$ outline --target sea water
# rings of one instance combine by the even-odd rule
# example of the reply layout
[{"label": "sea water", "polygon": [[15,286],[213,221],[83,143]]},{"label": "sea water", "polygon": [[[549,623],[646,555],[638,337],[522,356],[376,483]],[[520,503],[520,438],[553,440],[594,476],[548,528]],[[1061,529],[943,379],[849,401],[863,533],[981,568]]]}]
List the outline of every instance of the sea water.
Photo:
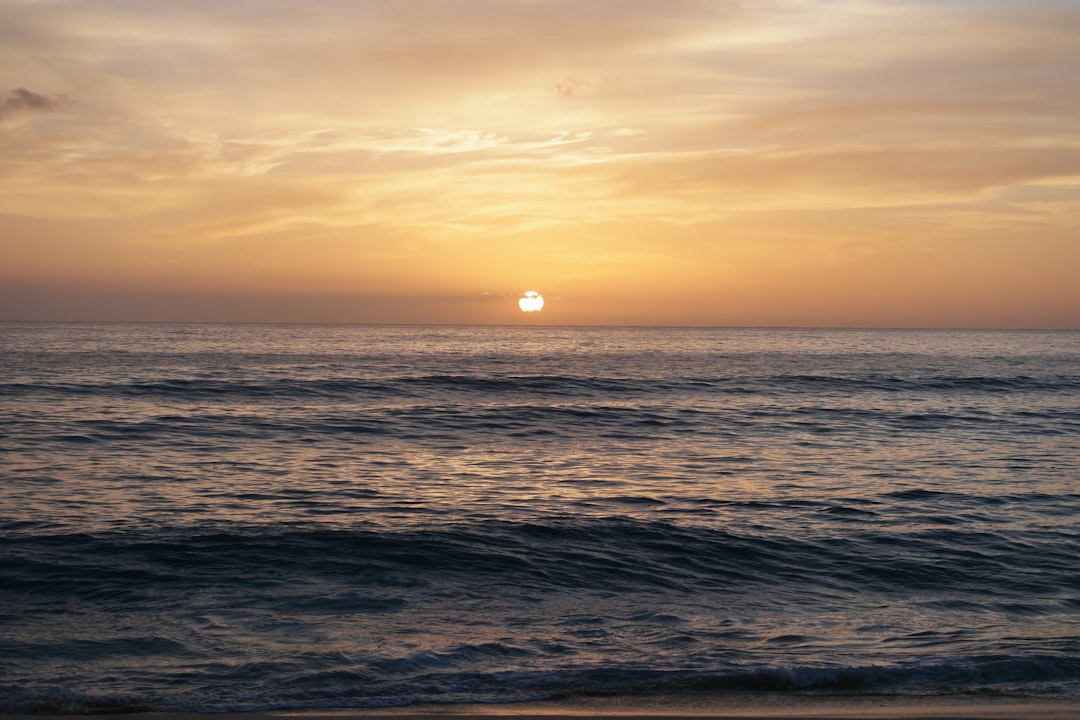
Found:
[{"label": "sea water", "polygon": [[581,694],[763,690],[797,693],[969,693],[1080,696],[1080,332],[1035,332],[76,324],[0,324],[0,712],[374,707],[424,702],[501,702]]}]

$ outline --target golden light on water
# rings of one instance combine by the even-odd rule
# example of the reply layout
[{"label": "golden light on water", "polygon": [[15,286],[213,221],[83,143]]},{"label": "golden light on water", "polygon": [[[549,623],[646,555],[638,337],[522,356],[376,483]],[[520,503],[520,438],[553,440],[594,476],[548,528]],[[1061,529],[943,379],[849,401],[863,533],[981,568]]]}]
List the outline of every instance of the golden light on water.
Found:
[{"label": "golden light on water", "polygon": [[535,291],[526,291],[523,296],[518,301],[518,305],[522,312],[530,313],[531,312],[538,312],[544,308],[544,299],[541,294]]}]

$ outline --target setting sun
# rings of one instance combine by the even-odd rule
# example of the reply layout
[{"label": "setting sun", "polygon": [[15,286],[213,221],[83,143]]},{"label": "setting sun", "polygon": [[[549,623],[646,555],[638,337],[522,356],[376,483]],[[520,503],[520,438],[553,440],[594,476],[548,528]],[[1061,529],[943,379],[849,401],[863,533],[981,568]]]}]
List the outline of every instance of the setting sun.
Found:
[{"label": "setting sun", "polygon": [[518,299],[518,305],[522,312],[530,313],[531,312],[538,312],[544,308],[544,299],[538,292],[532,291],[527,291],[522,298]]}]

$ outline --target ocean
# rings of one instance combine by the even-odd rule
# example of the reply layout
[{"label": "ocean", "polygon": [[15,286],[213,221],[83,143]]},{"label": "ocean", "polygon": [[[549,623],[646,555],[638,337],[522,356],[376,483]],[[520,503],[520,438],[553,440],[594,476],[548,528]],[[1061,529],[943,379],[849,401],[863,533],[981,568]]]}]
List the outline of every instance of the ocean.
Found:
[{"label": "ocean", "polygon": [[731,692],[1080,697],[1080,332],[5,323],[0,335],[0,714],[160,710],[208,711],[505,702],[611,694]]}]

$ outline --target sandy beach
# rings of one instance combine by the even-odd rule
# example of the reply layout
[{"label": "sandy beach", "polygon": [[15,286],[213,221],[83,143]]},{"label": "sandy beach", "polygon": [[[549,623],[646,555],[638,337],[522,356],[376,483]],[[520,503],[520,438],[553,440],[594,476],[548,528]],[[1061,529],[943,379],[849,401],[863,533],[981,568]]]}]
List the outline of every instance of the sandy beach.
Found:
[{"label": "sandy beach", "polygon": [[[794,696],[775,694],[737,694],[705,697],[666,696],[593,698],[531,703],[460,705],[433,704],[381,709],[332,709],[216,714],[222,720],[463,720],[474,717],[490,720],[550,720],[553,716],[565,720],[588,720],[596,718],[618,718],[622,720],[671,720],[675,718],[734,720],[757,718],[780,720],[803,718],[849,720],[1080,720],[1080,703],[1073,699],[960,697],[954,696]],[[94,715],[99,720],[205,720],[206,713],[129,713],[113,715]],[[86,716],[51,716],[53,720],[72,720]],[[30,720],[39,716],[8,716],[13,720]]]}]

